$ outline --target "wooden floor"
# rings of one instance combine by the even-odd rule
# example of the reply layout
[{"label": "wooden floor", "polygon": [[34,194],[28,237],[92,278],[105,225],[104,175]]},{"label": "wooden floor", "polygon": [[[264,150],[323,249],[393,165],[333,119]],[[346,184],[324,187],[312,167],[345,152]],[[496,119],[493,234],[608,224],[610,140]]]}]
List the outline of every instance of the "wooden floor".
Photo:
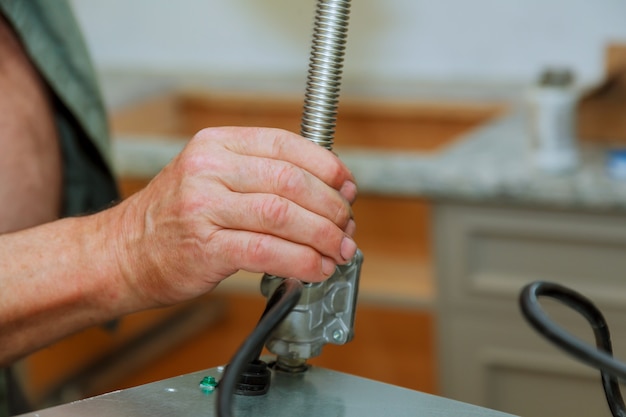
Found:
[{"label": "wooden floor", "polygon": [[[429,393],[437,393],[437,383],[435,379],[435,350],[433,344],[433,320],[429,313],[415,310],[382,308],[372,305],[363,305],[358,308],[354,341],[342,346],[326,345],[321,356],[310,362],[315,365]],[[247,335],[254,327],[263,309],[265,301],[260,295],[216,294],[224,303],[225,309],[223,318],[193,338],[182,343],[154,364],[130,376],[107,389],[122,389],[177,375],[226,364]]]}]

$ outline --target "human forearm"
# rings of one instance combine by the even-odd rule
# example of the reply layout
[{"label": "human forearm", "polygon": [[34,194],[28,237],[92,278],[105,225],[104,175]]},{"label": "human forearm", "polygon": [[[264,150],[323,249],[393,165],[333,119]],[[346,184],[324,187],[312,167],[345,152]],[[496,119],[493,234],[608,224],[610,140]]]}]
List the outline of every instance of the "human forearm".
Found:
[{"label": "human forearm", "polygon": [[19,232],[0,236],[0,349],[0,365],[5,365],[22,356],[67,335],[91,325],[103,322],[138,308],[137,303],[131,299],[132,292],[127,291],[117,269],[118,265],[115,252],[111,250],[115,237],[110,235],[116,230],[112,213],[108,213],[78,218],[70,218]]}]

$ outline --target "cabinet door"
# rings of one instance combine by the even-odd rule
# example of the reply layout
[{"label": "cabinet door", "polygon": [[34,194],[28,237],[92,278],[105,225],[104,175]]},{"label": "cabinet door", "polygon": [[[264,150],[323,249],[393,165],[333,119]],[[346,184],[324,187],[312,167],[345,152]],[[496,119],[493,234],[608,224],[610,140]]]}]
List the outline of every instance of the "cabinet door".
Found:
[{"label": "cabinet door", "polygon": [[[536,280],[548,280],[566,285],[590,297],[604,312],[611,327],[616,353],[626,345],[626,215],[606,213],[602,214],[448,203],[438,203],[435,209],[435,247],[437,287],[438,335],[440,382],[444,396],[517,414],[538,417],[560,415],[577,416],[600,415],[608,410],[599,381],[599,373],[580,364],[546,341],[531,329],[519,312],[518,295],[523,285]],[[593,344],[591,329],[577,314],[549,300],[542,302],[552,317],[577,336]]]}]

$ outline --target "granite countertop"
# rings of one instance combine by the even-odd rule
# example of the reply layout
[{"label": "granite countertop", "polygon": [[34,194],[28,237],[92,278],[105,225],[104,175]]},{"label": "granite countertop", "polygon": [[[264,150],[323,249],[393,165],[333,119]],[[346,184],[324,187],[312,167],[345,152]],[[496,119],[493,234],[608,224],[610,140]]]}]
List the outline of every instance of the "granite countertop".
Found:
[{"label": "granite countertop", "polygon": [[354,151],[343,152],[339,155],[353,171],[358,181],[361,190],[387,195],[418,196],[434,199],[450,199],[474,202],[496,202],[523,205],[531,205],[562,209],[603,210],[626,210],[626,181],[611,179],[605,171],[604,150],[599,147],[586,144],[580,147],[581,163],[575,171],[562,174],[552,174],[543,172],[534,167],[529,143],[528,122],[524,109],[514,106],[503,116],[462,137],[451,146],[433,155],[389,153],[385,154]]},{"label": "granite countertop", "polygon": [[[503,115],[461,137],[451,145],[434,153],[404,152],[383,152],[364,149],[343,149],[338,145],[335,150],[354,173],[361,193],[417,197],[435,199],[451,199],[472,202],[490,202],[585,210],[626,210],[626,181],[612,180],[605,172],[602,148],[586,145],[581,147],[581,165],[574,172],[557,175],[542,172],[534,168],[531,161],[528,117],[522,104],[523,90],[520,86],[484,85],[441,85],[425,84],[411,89],[399,88],[404,96],[410,94],[421,101],[429,100],[472,103],[499,102],[508,106]],[[184,138],[177,142],[171,138],[118,135],[114,141],[114,163],[118,176],[152,177],[184,146]],[[175,90],[183,85],[173,77],[142,77],[140,82],[118,75],[104,78],[103,88],[109,109],[114,109],[145,98],[153,93]],[[187,85],[203,81],[186,79]]]}]

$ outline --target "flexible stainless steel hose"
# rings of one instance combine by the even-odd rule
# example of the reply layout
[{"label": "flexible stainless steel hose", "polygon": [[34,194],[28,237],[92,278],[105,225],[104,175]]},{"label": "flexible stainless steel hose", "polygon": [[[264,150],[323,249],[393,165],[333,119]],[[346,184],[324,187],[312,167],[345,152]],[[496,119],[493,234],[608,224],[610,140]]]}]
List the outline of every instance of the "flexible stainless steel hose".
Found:
[{"label": "flexible stainless steel hose", "polygon": [[[280,313],[279,321],[261,331],[257,331],[264,321],[263,317],[251,336],[246,340],[229,365],[230,372],[226,373],[220,382],[221,386],[216,404],[217,416],[231,416],[232,402],[237,380],[252,355],[256,358],[260,352],[258,338],[272,338],[267,333],[274,328],[274,339],[278,341],[278,351],[269,350],[277,354],[276,369],[291,372],[303,372],[307,370],[306,360],[318,354],[322,346],[332,337],[336,343],[345,343],[352,338],[355,304],[362,257],[358,252],[349,266],[340,266],[326,282],[302,287],[300,281],[290,280],[291,287],[296,281],[300,286],[292,294],[291,301],[282,303],[289,308]],[[332,151],[337,114],[337,110],[348,24],[350,0],[317,0],[313,39],[300,135]],[[261,286],[262,291],[270,300],[286,281],[282,278],[264,274]],[[330,302],[330,309],[324,301],[325,294],[330,294],[334,301]],[[339,305],[339,320],[335,316],[334,305]],[[330,290],[333,281],[338,281],[338,286]],[[283,329],[277,328],[282,320],[286,324]],[[303,311],[294,311],[299,306]],[[317,319],[311,323],[310,317]],[[269,288],[278,285],[278,289]]]},{"label": "flexible stainless steel hose", "polygon": [[342,74],[350,5],[350,0],[318,0],[315,18],[313,41],[310,57],[304,106],[301,124],[301,135],[332,151],[337,115],[337,110]]},{"label": "flexible stainless steel hose", "polygon": [[[338,266],[333,275],[324,282],[304,285],[299,303],[269,337],[266,343],[268,350],[277,356],[275,369],[291,372],[303,372],[307,370],[306,360],[319,355],[323,346],[328,343],[341,344],[349,342],[353,338],[354,318],[362,258],[362,253],[358,252],[348,264]],[[302,136],[332,151],[337,115],[337,111],[347,33],[350,0],[318,0],[314,24],[313,44],[311,50],[301,127]],[[282,278],[264,274],[261,285],[261,292],[269,298]]]}]

